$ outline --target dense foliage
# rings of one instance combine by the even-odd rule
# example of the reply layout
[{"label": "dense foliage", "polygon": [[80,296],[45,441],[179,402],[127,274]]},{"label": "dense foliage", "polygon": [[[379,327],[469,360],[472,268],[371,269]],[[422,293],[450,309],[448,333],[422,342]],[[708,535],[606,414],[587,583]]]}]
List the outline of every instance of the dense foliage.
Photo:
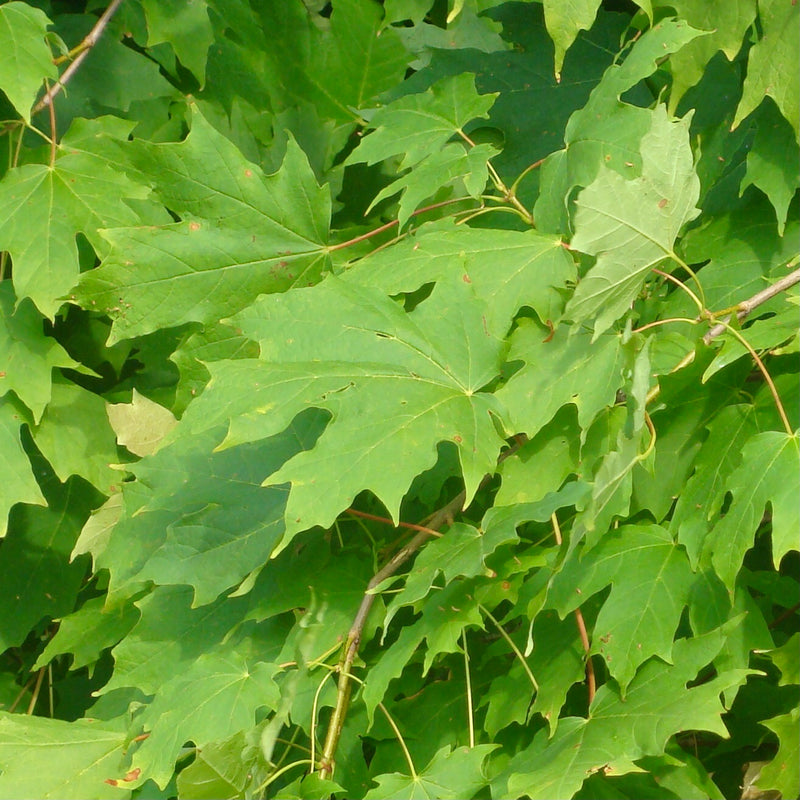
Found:
[{"label": "dense foliage", "polygon": [[502,1],[482,0],[115,0],[111,2],[15,1],[0,3],[0,471],[0,798],[717,798],[798,793],[799,612],[798,97],[800,6],[787,0]]}]

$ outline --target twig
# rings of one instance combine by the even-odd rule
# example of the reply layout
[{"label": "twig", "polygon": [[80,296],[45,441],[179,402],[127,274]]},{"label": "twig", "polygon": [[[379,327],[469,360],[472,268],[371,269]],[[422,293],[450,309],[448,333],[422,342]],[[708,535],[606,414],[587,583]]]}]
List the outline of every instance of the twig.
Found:
[{"label": "twig", "polygon": [[[793,272],[778,281],[750,298],[736,305],[736,318],[741,321],[757,307],[773,297],[800,282],[800,269],[795,269]],[[729,322],[730,316],[711,328],[703,337],[705,343],[709,344],[711,340],[723,333],[728,328],[725,323]]]},{"label": "twig", "polygon": [[75,73],[99,39],[113,16],[124,0],[112,0],[112,1],[89,33],[84,39],[79,47],[81,51],[65,70],[56,82],[46,92],[33,108],[32,115],[37,113],[53,102],[54,98],[58,95]]},{"label": "twig", "polygon": [[435,532],[452,521],[454,515],[461,511],[466,498],[466,492],[462,491],[428,520],[425,529],[421,530],[376,573],[369,582],[344,644],[339,666],[339,678],[337,686],[337,702],[329,723],[320,763],[319,774],[321,778],[331,778],[335,756],[348,708],[352,688],[351,677],[351,669],[359,648],[364,627],[376,596],[371,592],[385,580],[393,575],[431,536],[431,531]]},{"label": "twig", "polygon": [[[795,269],[794,271],[770,286],[738,304],[735,308],[737,318],[740,322],[755,309],[770,299],[800,282],[800,269]],[[713,340],[730,328],[727,320],[715,324],[703,337],[704,344],[709,345]],[[694,361],[696,351],[691,351],[670,371],[673,373],[683,369]],[[658,384],[647,394],[646,403],[650,403],[660,395],[660,384]],[[797,263],[798,258],[794,257],[788,264]]]}]

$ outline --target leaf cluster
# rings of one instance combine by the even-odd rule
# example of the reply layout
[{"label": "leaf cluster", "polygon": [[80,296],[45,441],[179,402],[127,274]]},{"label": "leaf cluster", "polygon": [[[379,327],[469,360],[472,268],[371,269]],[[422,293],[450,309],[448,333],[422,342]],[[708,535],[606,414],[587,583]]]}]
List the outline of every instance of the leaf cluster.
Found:
[{"label": "leaf cluster", "polygon": [[798,379],[800,6],[776,0],[644,0],[634,3],[477,0],[135,0],[86,3],[0,2],[0,568],[0,798],[650,798],[797,797],[798,791],[800,393]]}]

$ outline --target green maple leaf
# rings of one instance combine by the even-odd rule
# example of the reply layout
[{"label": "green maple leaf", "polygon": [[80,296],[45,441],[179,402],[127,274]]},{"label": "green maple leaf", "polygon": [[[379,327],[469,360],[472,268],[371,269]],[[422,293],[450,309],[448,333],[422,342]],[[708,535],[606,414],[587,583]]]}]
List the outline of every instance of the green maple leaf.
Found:
[{"label": "green maple leaf", "polygon": [[619,337],[608,333],[593,340],[587,332],[560,325],[553,334],[546,329],[523,319],[512,336],[508,361],[520,360],[526,364],[496,394],[507,409],[512,420],[514,430],[533,436],[547,424],[564,404],[573,404],[577,407],[579,425],[585,431],[600,410],[614,404],[617,390],[621,386],[624,360]]},{"label": "green maple leaf", "polygon": [[31,107],[45,79],[52,80],[58,78],[58,71],[53,62],[53,57],[46,41],[47,29],[52,23],[43,11],[23,2],[9,2],[0,7],[0,87],[26,123],[30,123]]},{"label": "green maple leaf", "polygon": [[557,609],[562,617],[571,612],[592,595],[610,584],[612,588],[597,617],[592,638],[592,652],[603,656],[611,673],[619,683],[623,694],[642,663],[654,655],[671,663],[674,636],[695,579],[685,553],[674,544],[671,536],[658,525],[645,526],[624,526],[606,534],[599,544],[582,557],[572,554],[553,578],[548,595],[547,606]]},{"label": "green maple leaf", "polygon": [[160,585],[185,583],[194,587],[196,605],[212,602],[222,591],[236,584],[265,562],[284,534],[285,489],[261,486],[263,481],[301,448],[312,444],[322,427],[319,415],[311,415],[304,424],[302,419],[273,438],[215,452],[223,433],[219,428],[205,431],[202,435],[185,437],[131,467],[138,481],[124,486],[125,511],[112,531],[104,549],[96,555],[96,565],[110,569],[110,593],[127,592],[131,587],[150,579]]},{"label": "green maple leaf", "polygon": [[254,726],[256,711],[261,708],[275,709],[280,699],[279,689],[273,678],[279,666],[259,661],[251,663],[235,652],[202,655],[181,674],[162,684],[156,696],[136,720],[150,734],[133,756],[133,769],[141,769],[141,780],[151,779],[164,788],[172,776],[175,762],[185,741],[192,740],[199,749],[209,742],[225,738]]},{"label": "green maple leaf", "polygon": [[368,791],[364,796],[365,800],[391,800],[402,797],[411,800],[456,800],[460,798],[471,797],[488,782],[483,769],[483,763],[486,758],[499,745],[478,745],[470,748],[462,747],[451,750],[450,746],[440,749],[422,771],[410,776],[397,773],[376,776],[374,779],[378,786]]},{"label": "green maple leaf", "polygon": [[199,82],[201,89],[205,82],[205,72],[208,49],[214,40],[214,32],[208,14],[207,4],[202,0],[187,3],[180,0],[146,0],[142,3],[148,28],[147,45],[151,47],[166,42],[170,43],[181,63],[189,69]]},{"label": "green maple leaf", "polygon": [[290,0],[284,3],[262,4],[258,9],[263,29],[269,34],[269,45],[266,49],[267,86],[277,110],[307,102],[313,103],[322,117],[350,123],[358,119],[358,110],[366,107],[376,97],[401,82],[410,57],[395,30],[383,26],[382,9],[372,0],[338,0],[328,21],[319,27],[300,0]]},{"label": "green maple leaf", "polygon": [[114,774],[122,775],[123,749],[126,737],[125,726],[123,721],[100,722],[88,719],[79,719],[72,722],[22,714],[10,714],[0,710],[0,795],[7,797],[17,796],[49,799],[78,800],[89,797],[105,800],[127,797],[122,780],[119,788],[108,783],[107,779]]},{"label": "green maple leaf", "polygon": [[54,339],[43,335],[42,319],[30,302],[23,301],[14,309],[15,299],[10,281],[0,282],[0,397],[11,389],[32,412],[34,422],[38,422],[51,397],[52,371],[55,367],[77,367],[78,365]]},{"label": "green maple leaf", "polygon": [[590,708],[588,719],[568,717],[561,720],[556,734],[550,739],[546,730],[537,734],[531,745],[518,753],[503,772],[493,781],[493,796],[528,796],[533,800],[573,796],[587,777],[602,770],[607,774],[622,774],[641,769],[633,762],[644,757],[664,754],[669,737],[681,730],[707,730],[725,737],[728,733],[720,717],[725,711],[719,697],[721,691],[742,685],[750,670],[727,672],[707,682],[687,689],[687,683],[711,660],[722,645],[724,635],[718,630],[704,636],[676,641],[674,652],[674,666],[653,659],[644,665],[631,683],[624,700],[610,682],[599,689]]},{"label": "green maple leaf", "polygon": [[742,96],[732,125],[733,129],[759,105],[766,95],[773,99],[783,115],[794,128],[795,138],[800,142],[800,87],[794,76],[800,71],[800,41],[797,34],[800,23],[800,8],[795,4],[782,2],[778,0],[760,0],[758,4],[763,35],[750,51]]},{"label": "green maple leaf", "polygon": [[457,446],[469,503],[484,475],[492,470],[504,439],[497,433],[495,420],[503,417],[501,406],[483,389],[499,374],[504,347],[484,325],[485,304],[479,301],[463,278],[439,283],[429,298],[408,314],[381,292],[330,278],[318,287],[265,296],[234,318],[235,324],[261,347],[261,358],[210,364],[212,379],[201,398],[191,405],[176,433],[188,435],[229,420],[229,432],[223,447],[263,438],[285,428],[298,413],[310,406],[327,410],[333,418],[313,449],[294,457],[267,479],[268,484],[292,483],[286,507],[286,537],[317,524],[327,527],[361,490],[372,490],[396,520],[402,499],[414,477],[435,464],[437,443],[451,440]]},{"label": "green maple leaf", "polygon": [[133,181],[117,169],[113,169],[101,158],[84,151],[70,150],[68,138],[62,145],[63,154],[58,157],[53,165],[29,164],[9,170],[0,182],[0,246],[11,254],[14,266],[13,281],[18,298],[30,297],[42,313],[52,318],[80,276],[76,235],[83,232],[98,252],[103,253],[109,248],[98,232],[100,228],[138,224],[139,216],[124,200],[147,197],[150,189]]},{"label": "green maple leaf", "polygon": [[782,797],[794,797],[800,788],[800,734],[800,711],[794,709],[788,713],[760,722],[778,737],[780,743],[778,752],[770,763],[764,766],[757,781],[758,787],[761,791],[776,789],[780,792]]},{"label": "green maple leaf", "polygon": [[731,591],[746,552],[751,545],[767,504],[772,507],[772,545],[774,561],[777,565],[786,553],[797,548],[796,532],[800,526],[800,511],[797,506],[796,490],[800,477],[800,455],[797,436],[775,431],[769,431],[752,436],[742,449],[741,464],[730,476],[726,489],[733,493],[733,500],[725,515],[714,527],[706,539],[705,548],[717,573]]},{"label": "green maple leaf", "polygon": [[326,248],[330,210],[330,190],[319,187],[305,157],[294,141],[290,140],[281,170],[266,178],[258,167],[247,161],[238,148],[219,133],[195,109],[191,133],[183,142],[166,144],[136,143],[120,151],[130,168],[156,177],[155,193],[167,207],[185,220],[171,225],[115,229],[103,232],[112,249],[100,267],[84,274],[75,296],[82,306],[107,312],[114,320],[109,343],[191,321],[207,323],[234,313],[250,303],[259,294],[316,282],[327,261]]},{"label": "green maple leaf", "polygon": [[642,162],[639,143],[651,127],[652,111],[623,101],[621,97],[654,72],[666,55],[676,54],[703,33],[687,25],[682,20],[664,19],[641,36],[621,63],[615,63],[608,67],[583,108],[577,110],[569,117],[564,134],[565,149],[552,152],[542,164],[541,191],[533,211],[540,230],[567,233],[570,229],[568,217],[574,187],[591,185],[604,165],[628,179],[640,175]]},{"label": "green maple leaf", "polygon": [[394,247],[379,251],[360,260],[341,276],[344,281],[380,288],[388,295],[412,292],[432,281],[467,275],[476,295],[487,300],[486,320],[489,331],[504,337],[515,314],[524,306],[532,307],[542,322],[557,322],[563,310],[563,294],[567,285],[577,277],[574,261],[564,249],[560,238],[532,231],[477,230],[444,221],[423,226]]},{"label": "green maple leaf", "polygon": [[657,9],[669,9],[669,13],[675,12],[692,27],[707,32],[704,36],[689,43],[671,58],[673,80],[669,101],[670,110],[674,111],[685,92],[699,81],[712,57],[721,49],[730,62],[734,59],[741,49],[744,37],[756,16],[756,0],[742,0],[721,4],[709,3],[704,0],[653,0],[653,6]]},{"label": "green maple leaf", "polygon": [[641,177],[628,181],[608,168],[602,169],[596,180],[578,195],[574,235],[571,243],[573,248],[597,256],[597,262],[578,285],[565,313],[577,323],[595,316],[595,335],[600,334],[624,313],[638,294],[649,271],[666,258],[674,257],[673,248],[682,226],[700,213],[694,205],[699,196],[700,184],[693,167],[693,158],[688,135],[690,118],[670,122],[664,106],[658,106],[652,114],[651,129],[641,142],[642,172]]},{"label": "green maple leaf", "polygon": [[[796,192],[800,181],[796,167],[798,160],[798,143],[790,122],[780,114],[774,103],[768,102],[763,104],[757,117],[758,126],[752,146],[747,156],[747,170],[740,188],[741,194],[750,185],[755,185],[767,195],[775,210],[778,222],[778,235],[783,236],[790,203]],[[796,235],[792,237],[786,236],[796,241]]]},{"label": "green maple leaf", "polygon": [[407,95],[379,109],[372,115],[369,124],[372,129],[348,158],[347,163],[360,163],[375,164],[395,156],[402,156],[398,169],[404,170],[422,161],[432,152],[440,149],[455,136],[462,132],[465,125],[476,118],[486,118],[497,94],[478,94],[475,87],[475,75],[463,74],[441,80],[422,93]]},{"label": "green maple leaf", "polygon": [[402,191],[398,220],[401,228],[420,204],[456,178],[462,178],[468,194],[477,198],[484,189],[488,174],[488,160],[499,152],[488,144],[472,146],[462,139],[464,126],[476,117],[486,117],[497,95],[477,95],[473,75],[465,74],[440,81],[422,93],[405,96],[378,110],[370,121],[371,131],[347,159],[346,164],[361,163],[373,164],[402,155],[398,168],[406,173],[382,189],[372,202],[368,211],[382,200]]},{"label": "green maple leaf", "polygon": [[[72,478],[62,486],[52,477],[42,483],[49,505],[45,508],[37,505],[21,504],[11,513],[9,533],[3,543],[3,557],[0,561],[0,581],[5,588],[0,597],[0,646],[4,649],[21,645],[32,627],[45,618],[56,618],[71,612],[86,572],[85,560],[70,562],[70,553],[88,514],[88,508],[96,496],[93,489],[83,482]],[[40,463],[37,469],[41,475],[42,467]]]},{"label": "green maple leaf", "polygon": [[134,603],[141,616],[132,629],[112,651],[115,664],[111,680],[97,693],[102,695],[123,687],[136,687],[146,694],[155,694],[162,684],[182,675],[203,654],[218,652],[221,643],[244,618],[247,610],[247,601],[243,598],[236,599],[222,598],[211,604],[197,608],[191,606],[193,595],[191,589],[185,586],[160,586]]},{"label": "green maple leaf", "polygon": [[9,511],[16,503],[45,504],[45,499],[33,473],[30,461],[23,447],[21,437],[21,426],[26,423],[32,424],[27,410],[12,394],[0,398],[0,477],[4,489],[0,496],[0,539],[6,535],[8,516]]}]

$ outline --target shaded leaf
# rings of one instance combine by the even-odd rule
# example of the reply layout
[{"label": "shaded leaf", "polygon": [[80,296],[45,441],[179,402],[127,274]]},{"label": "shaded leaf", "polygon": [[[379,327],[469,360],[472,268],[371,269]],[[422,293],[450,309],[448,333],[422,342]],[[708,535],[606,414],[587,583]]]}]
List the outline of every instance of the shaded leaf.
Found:
[{"label": "shaded leaf", "polygon": [[732,125],[733,129],[747,116],[760,105],[765,96],[771,97],[785,118],[794,128],[795,138],[800,142],[800,86],[794,77],[800,70],[800,41],[797,34],[800,23],[800,7],[795,4],[782,2],[778,0],[759,0],[758,6],[763,35],[750,51],[748,58],[748,66],[741,99]]},{"label": "shaded leaf", "polygon": [[192,740],[200,749],[209,741],[227,738],[240,731],[254,727],[256,710],[262,708],[275,709],[280,697],[278,687],[272,678],[279,668],[275,665],[261,662],[250,663],[234,651],[223,654],[202,654],[181,674],[162,684],[156,697],[136,720],[150,734],[133,756],[133,769],[141,769],[141,779],[151,779],[164,788],[172,775],[175,762],[185,741]]}]

